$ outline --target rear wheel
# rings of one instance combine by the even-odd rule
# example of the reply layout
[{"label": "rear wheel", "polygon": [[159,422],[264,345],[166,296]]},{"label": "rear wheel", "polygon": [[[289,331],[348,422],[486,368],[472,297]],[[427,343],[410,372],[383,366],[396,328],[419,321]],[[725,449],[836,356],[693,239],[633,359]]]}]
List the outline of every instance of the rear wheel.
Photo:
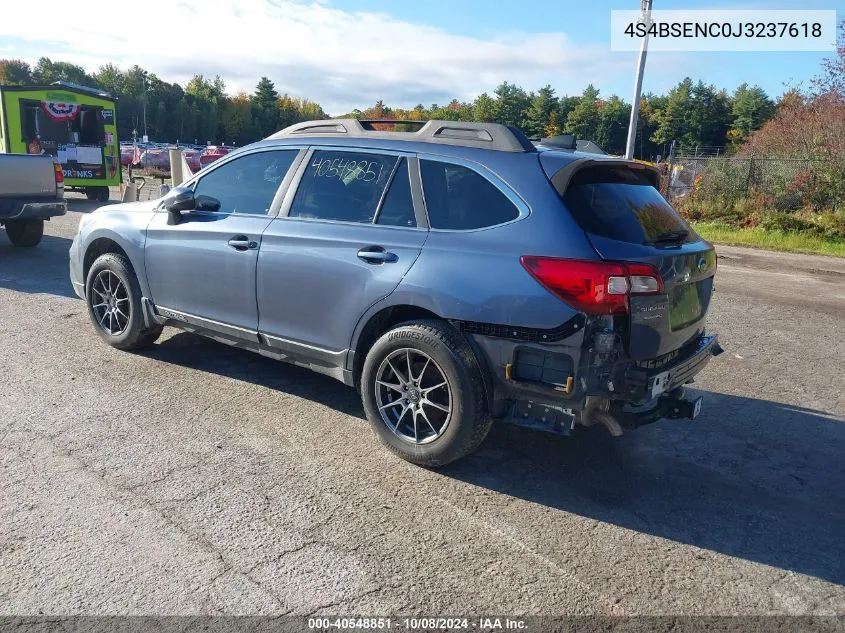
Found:
[{"label": "rear wheel", "polygon": [[44,220],[36,220],[18,220],[8,221],[5,226],[8,237],[12,244],[19,247],[32,247],[36,245],[41,241],[43,234]]},{"label": "rear wheel", "polygon": [[102,186],[85,188],[85,193],[88,200],[94,200],[102,202],[108,201],[110,197],[110,191],[108,187]]},{"label": "rear wheel", "polygon": [[362,398],[367,416],[377,436],[391,450],[403,459],[422,466],[435,467],[447,464],[463,457],[477,448],[488,433],[491,423],[482,376],[477,360],[465,340],[446,323],[433,320],[422,320],[402,324],[382,336],[373,346],[366,357],[361,378]]},{"label": "rear wheel", "polygon": [[142,310],[140,289],[131,264],[125,256],[114,253],[107,253],[97,258],[90,268],[86,282],[86,298],[90,319],[100,335],[109,345],[122,350],[139,349],[153,344],[158,338],[163,330],[162,326],[145,327]]}]

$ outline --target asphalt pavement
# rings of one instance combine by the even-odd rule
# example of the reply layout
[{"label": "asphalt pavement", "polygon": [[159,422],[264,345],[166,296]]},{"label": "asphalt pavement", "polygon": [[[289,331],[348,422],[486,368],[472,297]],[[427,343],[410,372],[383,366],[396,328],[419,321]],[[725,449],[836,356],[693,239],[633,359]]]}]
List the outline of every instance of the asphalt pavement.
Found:
[{"label": "asphalt pavement", "polygon": [[697,422],[664,421],[614,440],[593,428],[568,439],[497,425],[476,455],[444,469],[431,472],[402,462],[380,446],[368,427],[356,392],[331,379],[169,328],[151,350],[130,354],[107,347],[96,335],[67,278],[67,252],[86,202],[74,199],[68,215],[48,223],[42,245],[18,250],[0,233],[0,614],[403,614],[624,615],[845,614],[845,261],[723,247],[709,323],[727,352],[712,362],[693,387],[706,398]]}]

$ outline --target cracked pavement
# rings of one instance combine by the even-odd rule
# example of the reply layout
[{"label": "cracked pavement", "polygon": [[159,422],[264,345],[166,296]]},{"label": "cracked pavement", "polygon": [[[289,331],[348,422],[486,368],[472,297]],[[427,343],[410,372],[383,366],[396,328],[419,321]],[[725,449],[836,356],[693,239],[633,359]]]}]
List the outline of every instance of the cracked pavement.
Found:
[{"label": "cracked pavement", "polygon": [[706,396],[702,416],[694,423],[664,421],[612,441],[596,428],[567,439],[497,425],[476,455],[440,471],[423,470],[400,461],[380,446],[367,425],[357,393],[330,379],[170,328],[148,352],[126,353],[109,348],[95,333],[67,278],[67,251],[86,202],[73,198],[69,215],[46,224],[46,238],[36,249],[13,249],[0,230],[0,482],[0,614],[221,614],[460,615],[496,613],[520,615],[845,614],[845,382],[840,365],[845,354],[845,261],[722,248],[710,323],[728,352],[713,361],[694,386]]}]

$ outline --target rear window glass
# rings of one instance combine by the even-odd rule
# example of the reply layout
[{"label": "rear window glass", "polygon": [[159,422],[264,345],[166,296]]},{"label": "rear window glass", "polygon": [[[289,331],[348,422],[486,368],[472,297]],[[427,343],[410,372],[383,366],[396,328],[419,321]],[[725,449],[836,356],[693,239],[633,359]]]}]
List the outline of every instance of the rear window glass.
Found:
[{"label": "rear window glass", "polygon": [[420,160],[420,167],[425,201],[431,226],[434,229],[469,230],[493,226],[516,219],[519,215],[519,210],[499,189],[483,176],[475,171],[459,165],[431,160]]},{"label": "rear window glass", "polygon": [[693,241],[697,238],[689,226],[653,186],[645,175],[630,169],[587,168],[575,174],[563,197],[564,202],[583,230],[589,233],[616,240],[632,243],[649,243],[663,236],[677,232],[688,232],[687,238],[677,239],[678,243]]}]

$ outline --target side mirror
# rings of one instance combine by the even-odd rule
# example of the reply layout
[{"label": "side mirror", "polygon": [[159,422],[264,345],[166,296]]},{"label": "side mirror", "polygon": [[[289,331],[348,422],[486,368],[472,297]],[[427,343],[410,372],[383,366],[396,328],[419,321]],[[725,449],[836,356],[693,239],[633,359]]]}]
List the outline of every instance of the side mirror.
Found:
[{"label": "side mirror", "polygon": [[164,201],[164,208],[168,211],[169,217],[168,224],[179,224],[181,221],[181,212],[191,210],[196,207],[196,203],[193,190],[187,188],[177,187],[170,191]]}]

